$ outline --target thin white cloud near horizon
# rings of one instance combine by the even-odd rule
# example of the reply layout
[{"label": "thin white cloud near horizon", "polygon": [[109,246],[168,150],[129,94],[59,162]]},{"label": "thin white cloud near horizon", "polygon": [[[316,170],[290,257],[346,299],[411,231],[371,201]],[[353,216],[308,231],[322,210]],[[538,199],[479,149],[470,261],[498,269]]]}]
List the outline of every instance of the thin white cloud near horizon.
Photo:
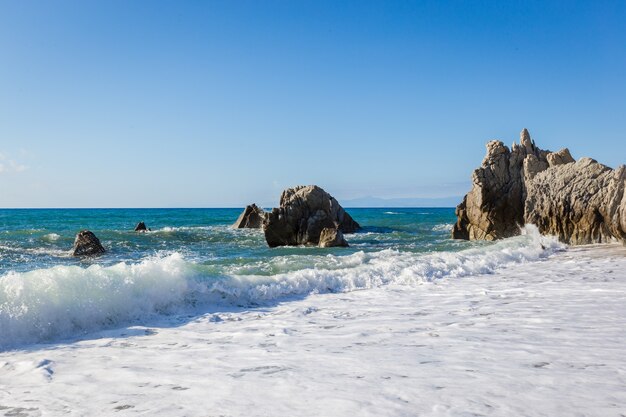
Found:
[{"label": "thin white cloud near horizon", "polygon": [[8,157],[5,153],[0,152],[0,174],[9,173],[19,173],[25,171],[29,168],[28,166]]}]

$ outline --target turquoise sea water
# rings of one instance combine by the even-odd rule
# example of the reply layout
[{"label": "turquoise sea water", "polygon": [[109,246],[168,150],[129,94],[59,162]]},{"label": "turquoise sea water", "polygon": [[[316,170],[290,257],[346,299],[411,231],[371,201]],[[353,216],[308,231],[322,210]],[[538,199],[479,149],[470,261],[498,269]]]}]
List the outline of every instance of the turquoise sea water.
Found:
[{"label": "turquoise sea water", "polygon": [[[71,337],[105,328],[143,323],[165,316],[199,314],[221,307],[253,308],[315,293],[339,292],[386,287],[390,285],[418,285],[435,280],[461,278],[492,272],[499,268],[539,259],[562,247],[558,244],[540,237],[536,229],[526,228],[521,236],[497,242],[464,242],[450,239],[450,230],[455,218],[453,208],[389,208],[347,210],[364,229],[360,232],[346,235],[350,248],[290,247],[268,249],[261,230],[231,228],[242,209],[76,209],[0,210],[0,348]],[[70,254],[75,234],[82,229],[89,229],[99,237],[107,252],[100,257],[76,258]],[[144,221],[153,231],[138,234],[132,230],[138,221]]]},{"label": "turquoise sea water", "polygon": [[[454,210],[446,208],[362,209],[348,210],[364,228],[362,232],[347,236],[352,247],[327,249],[309,248],[268,248],[260,230],[235,230],[230,227],[242,209],[50,209],[0,210],[0,275],[13,271],[21,272],[58,265],[76,265],[85,267],[92,264],[109,265],[119,262],[137,262],[147,257],[175,252],[181,253],[185,259],[212,267],[216,273],[227,272],[236,266],[258,273],[280,272],[263,266],[263,262],[278,256],[299,255],[302,268],[307,266],[307,257],[329,254],[343,256],[359,251],[377,251],[383,249],[394,249],[413,252],[424,252],[438,250],[456,250],[462,248],[464,244],[449,240],[450,225],[454,222]],[[109,252],[97,258],[77,259],[69,255],[76,233],[84,228],[95,233]],[[137,233],[132,230],[138,221],[144,221],[153,230],[149,233]],[[315,266],[313,261],[308,266]]]}]

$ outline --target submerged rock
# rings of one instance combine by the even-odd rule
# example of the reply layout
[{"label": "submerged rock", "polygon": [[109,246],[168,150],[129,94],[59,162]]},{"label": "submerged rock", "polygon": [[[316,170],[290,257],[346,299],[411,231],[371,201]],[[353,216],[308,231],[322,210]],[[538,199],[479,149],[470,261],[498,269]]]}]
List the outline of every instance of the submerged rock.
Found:
[{"label": "submerged rock", "polygon": [[135,232],[145,232],[150,231],[150,230],[143,221],[142,221],[138,223],[134,229]]},{"label": "submerged rock", "polygon": [[88,230],[81,230],[76,236],[72,253],[74,257],[75,256],[88,256],[101,254],[105,252],[104,248],[101,244],[99,239],[95,235],[95,234]]},{"label": "submerged rock", "polygon": [[518,235],[523,224],[528,223],[537,225],[541,233],[556,235],[564,242],[572,244],[603,242],[613,239],[625,240],[626,234],[625,220],[626,202],[624,191],[626,178],[624,166],[613,170],[589,158],[583,158],[576,163],[568,149],[552,152],[538,149],[525,128],[520,135],[520,145],[514,143],[510,151],[501,141],[492,141],[487,144],[487,154],[482,164],[472,175],[473,187],[456,210],[457,220],[452,233],[452,238],[475,240],[482,239],[491,240]]},{"label": "submerged rock", "polygon": [[233,225],[233,228],[261,228],[266,217],[266,212],[255,204],[247,206]]},{"label": "submerged rock", "polygon": [[263,228],[267,243],[271,247],[291,245],[319,245],[321,232],[324,228],[336,229],[343,233],[353,233],[361,228],[332,196],[318,186],[312,185],[310,186],[299,186],[284,190],[281,196],[279,208],[274,208],[271,213],[268,213]]},{"label": "submerged rock", "polygon": [[334,228],[325,228],[321,230],[318,246],[322,248],[329,247],[347,247],[349,246],[342,233],[338,228],[332,227]]}]

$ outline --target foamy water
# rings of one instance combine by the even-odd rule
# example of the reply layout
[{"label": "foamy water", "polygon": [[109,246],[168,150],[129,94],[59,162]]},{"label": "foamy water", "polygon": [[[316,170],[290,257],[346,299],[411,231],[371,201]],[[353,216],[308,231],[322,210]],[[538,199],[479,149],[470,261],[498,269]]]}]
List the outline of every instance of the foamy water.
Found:
[{"label": "foamy water", "polygon": [[[169,314],[147,323],[89,333],[54,344],[0,353],[0,410],[11,415],[114,415],[126,413],[167,416],[210,415],[213,411],[232,416],[402,416],[406,415],[437,416],[493,415],[498,416],[620,416],[626,407],[626,369],[624,321],[626,314],[626,253],[623,247],[597,247],[560,251],[557,245],[542,251],[530,235],[513,243],[504,241],[496,252],[458,252],[456,266],[439,279],[436,266],[451,259],[434,256],[397,280],[354,292],[339,284],[340,292],[285,298],[258,306],[215,305],[201,314]],[[250,299],[268,300],[268,294],[247,283],[248,275],[235,287],[247,290]],[[152,263],[165,264],[185,265],[185,261],[172,256]],[[374,263],[394,263],[395,257],[383,262],[381,254]]]},{"label": "foamy water", "polygon": [[387,249],[375,252],[358,252],[345,256],[326,254],[302,259],[297,255],[279,256],[255,264],[231,265],[217,275],[214,266],[187,261],[179,252],[153,257],[137,263],[122,262],[109,266],[58,266],[26,272],[10,272],[0,279],[0,346],[10,346],[23,343],[48,341],[99,329],[142,322],[158,315],[197,311],[203,307],[220,305],[257,306],[294,296],[304,296],[315,293],[342,292],[373,288],[391,284],[416,285],[436,279],[462,277],[493,272],[499,268],[518,263],[526,263],[545,258],[564,247],[555,240],[540,236],[533,226],[524,229],[524,235],[488,246],[456,252],[413,253]]},{"label": "foamy water", "polygon": [[[570,249],[526,225],[521,236],[496,242],[462,242],[449,239],[453,210],[383,209],[352,211],[365,230],[347,236],[351,248],[267,248],[259,230],[234,230],[229,227],[239,210],[24,211],[11,215],[12,227],[0,232],[0,415],[108,415],[129,413],[172,416],[219,414],[235,416],[402,415],[441,416],[496,415],[552,416],[556,415],[619,416],[626,407],[625,381],[626,254],[620,245]],[[76,228],[92,227],[109,251],[100,258],[75,259],[68,254]],[[134,219],[148,220],[149,233],[132,233]]]},{"label": "foamy water", "polygon": [[[438,275],[457,274],[453,267],[470,272],[473,267],[469,260],[452,257],[450,267],[432,267],[435,257],[424,256],[430,253],[456,252],[479,246],[450,241],[447,232],[432,227],[450,220],[453,213],[448,209],[439,209],[435,215],[426,215],[419,209],[394,210],[399,216],[390,217],[385,209],[356,209],[351,212],[364,226],[364,231],[349,236],[351,248],[268,248],[260,230],[234,230],[230,226],[240,212],[236,209],[86,209],[82,210],[0,210],[5,225],[0,234],[0,347],[6,348],[28,343],[58,340],[98,329],[143,322],[159,316],[184,312],[202,312],[201,308],[214,305],[257,305],[295,296],[305,296],[312,293],[349,291],[383,285],[400,278],[417,281]],[[70,255],[75,233],[84,228],[94,231],[107,249],[106,254],[95,258],[75,258]],[[134,233],[134,223],[143,219],[152,230],[147,233]],[[408,271],[413,264],[424,265],[425,274]]]}]

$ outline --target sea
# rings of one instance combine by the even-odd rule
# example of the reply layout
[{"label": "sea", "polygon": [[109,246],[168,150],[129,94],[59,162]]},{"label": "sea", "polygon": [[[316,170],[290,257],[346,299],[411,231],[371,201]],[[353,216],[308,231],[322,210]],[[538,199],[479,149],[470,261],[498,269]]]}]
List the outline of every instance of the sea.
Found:
[{"label": "sea", "polygon": [[[626,416],[626,331],[626,248],[619,243],[570,248],[526,225],[519,236],[494,242],[465,242],[449,238],[455,212],[449,208],[347,208],[364,230],[347,236],[349,248],[288,247],[268,249],[261,230],[231,228],[242,209],[152,209],[0,210],[0,416],[93,416],[97,415],[196,416],[427,416],[431,417],[502,416]],[[76,232],[92,229],[108,252],[93,258],[73,258],[70,253]],[[138,234],[132,228],[143,220],[152,231]]]},{"label": "sea", "polygon": [[[362,231],[346,235],[350,248],[289,247],[269,248],[260,229],[236,229],[232,227],[242,208],[226,209],[0,209],[0,346],[52,341],[100,329],[145,322],[156,316],[196,312],[218,305],[254,307],[315,293],[346,292],[398,283],[412,285],[448,277],[459,277],[492,272],[500,266],[540,259],[563,247],[555,241],[542,244],[536,232],[498,243],[452,240],[450,234],[455,217],[453,208],[356,208],[347,210],[362,227]],[[107,251],[103,256],[79,258],[70,255],[76,233],[87,228],[98,236]],[[146,233],[133,232],[138,221],[144,221],[151,230]]]}]

